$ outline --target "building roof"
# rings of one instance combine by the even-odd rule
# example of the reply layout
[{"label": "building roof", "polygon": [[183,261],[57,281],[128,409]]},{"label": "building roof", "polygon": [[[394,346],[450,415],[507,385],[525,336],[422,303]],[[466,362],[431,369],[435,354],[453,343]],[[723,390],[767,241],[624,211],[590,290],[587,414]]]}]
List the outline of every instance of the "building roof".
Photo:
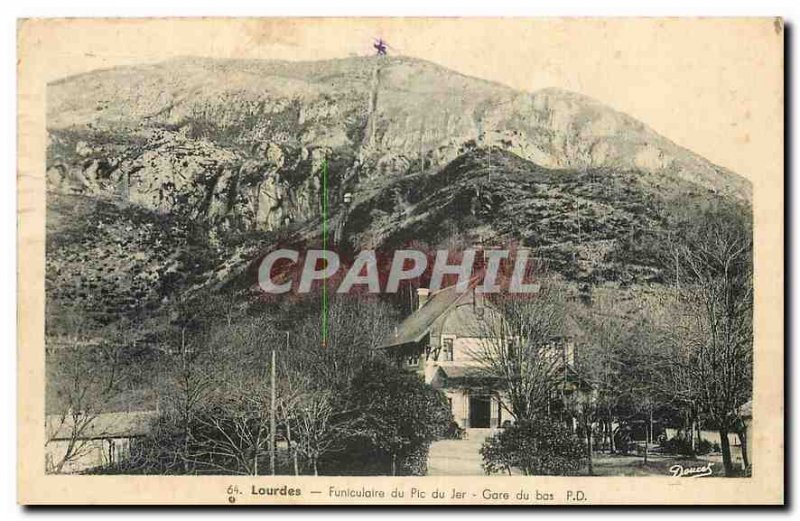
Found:
[{"label": "building roof", "polygon": [[[457,292],[457,286],[451,286],[431,293],[424,305],[409,316],[386,338],[377,347],[381,349],[416,343],[422,340],[431,330],[436,320],[444,315],[448,315],[442,325],[442,334],[459,333],[459,336],[482,337],[496,337],[504,326],[501,320],[501,312],[488,302],[485,297],[472,291],[482,282],[480,275],[471,280],[465,291]],[[558,338],[583,336],[582,326],[568,313],[557,333]],[[482,312],[477,314],[472,302],[481,302],[477,309]]]},{"label": "building roof", "polygon": [[484,370],[476,366],[462,365],[454,365],[440,366],[436,366],[436,370],[431,377],[429,383],[436,388],[447,387],[451,386],[455,383],[469,381],[473,383],[477,383],[482,382],[488,384],[497,379],[492,377]]},{"label": "building roof", "polygon": [[[117,412],[97,414],[87,425],[78,424],[80,432],[75,434],[78,439],[87,439],[131,437],[147,435],[150,431],[152,423],[157,417],[156,411],[137,411],[133,412]],[[70,415],[63,416],[54,414],[47,415],[45,420],[46,428],[46,435],[49,440],[62,440],[72,438],[75,424],[74,418]]]},{"label": "building roof", "polygon": [[378,348],[385,348],[419,342],[430,330],[436,320],[443,314],[463,300],[478,283],[478,279],[472,279],[466,291],[457,292],[457,286],[451,286],[431,293],[423,306],[409,316],[397,327],[393,333],[380,344]]},{"label": "building roof", "polygon": [[443,372],[448,379],[459,379],[471,377],[480,377],[485,375],[485,370],[474,366],[456,365],[458,366],[439,366],[438,369]]},{"label": "building roof", "polygon": [[503,336],[504,323],[500,314],[493,306],[479,295],[472,294],[461,299],[448,311],[441,324],[441,335],[456,335],[462,337],[485,338],[494,338]]}]

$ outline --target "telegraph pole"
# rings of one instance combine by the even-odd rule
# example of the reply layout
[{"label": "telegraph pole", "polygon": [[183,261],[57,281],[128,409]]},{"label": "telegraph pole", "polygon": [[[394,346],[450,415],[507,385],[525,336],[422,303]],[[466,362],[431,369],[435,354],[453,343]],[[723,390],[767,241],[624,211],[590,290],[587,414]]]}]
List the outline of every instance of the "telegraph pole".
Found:
[{"label": "telegraph pole", "polygon": [[[322,229],[323,250],[327,250],[328,238],[328,168],[327,159],[324,157],[322,165],[322,183],[323,187],[322,212],[323,216]],[[327,277],[323,279],[322,292],[322,346],[324,349],[327,345],[328,329],[328,310]],[[326,268],[329,267],[326,260]]]},{"label": "telegraph pole", "polygon": [[270,419],[270,468],[272,476],[276,474],[276,390],[276,353],[273,348],[271,355],[271,396]]}]

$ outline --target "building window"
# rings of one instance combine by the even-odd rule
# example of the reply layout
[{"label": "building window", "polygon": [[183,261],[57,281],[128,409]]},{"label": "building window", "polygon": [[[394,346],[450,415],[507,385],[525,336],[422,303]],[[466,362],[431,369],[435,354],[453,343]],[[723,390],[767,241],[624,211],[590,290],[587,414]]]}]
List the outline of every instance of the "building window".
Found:
[{"label": "building window", "polygon": [[450,338],[444,338],[443,341],[443,361],[453,361],[453,351],[454,339]]},{"label": "building window", "polygon": [[415,366],[419,365],[419,359],[420,359],[419,355],[415,354],[408,356],[406,360],[406,365],[409,366]]}]

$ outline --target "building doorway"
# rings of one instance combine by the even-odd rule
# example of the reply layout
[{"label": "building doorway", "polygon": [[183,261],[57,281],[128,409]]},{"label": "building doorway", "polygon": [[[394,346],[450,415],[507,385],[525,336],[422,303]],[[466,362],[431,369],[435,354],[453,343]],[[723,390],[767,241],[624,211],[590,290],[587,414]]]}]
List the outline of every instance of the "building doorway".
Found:
[{"label": "building doorway", "polygon": [[469,396],[469,402],[470,406],[469,423],[469,428],[490,428],[491,408],[491,396]]}]

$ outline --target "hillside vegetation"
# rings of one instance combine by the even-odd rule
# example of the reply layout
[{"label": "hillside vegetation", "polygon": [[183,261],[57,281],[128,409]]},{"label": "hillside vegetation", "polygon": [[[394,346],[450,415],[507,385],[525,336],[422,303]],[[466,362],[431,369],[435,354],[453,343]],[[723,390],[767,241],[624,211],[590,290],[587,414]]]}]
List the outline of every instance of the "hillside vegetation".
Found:
[{"label": "hillside vegetation", "polygon": [[48,85],[48,305],[53,311],[65,306],[83,309],[103,325],[119,316],[158,315],[173,303],[230,291],[247,291],[254,283],[252,261],[278,242],[317,243],[321,232],[322,163],[328,162],[330,217],[337,249],[393,248],[414,242],[431,247],[444,244],[523,245],[553,271],[583,287],[657,285],[666,279],[661,247],[669,238],[675,222],[720,200],[748,206],[752,189],[746,180],[678,146],[634,119],[585,96],[556,89],[528,93],[459,74],[425,61],[402,57],[372,57],[313,62],[180,59],[152,65],[114,68],[63,79]]}]

